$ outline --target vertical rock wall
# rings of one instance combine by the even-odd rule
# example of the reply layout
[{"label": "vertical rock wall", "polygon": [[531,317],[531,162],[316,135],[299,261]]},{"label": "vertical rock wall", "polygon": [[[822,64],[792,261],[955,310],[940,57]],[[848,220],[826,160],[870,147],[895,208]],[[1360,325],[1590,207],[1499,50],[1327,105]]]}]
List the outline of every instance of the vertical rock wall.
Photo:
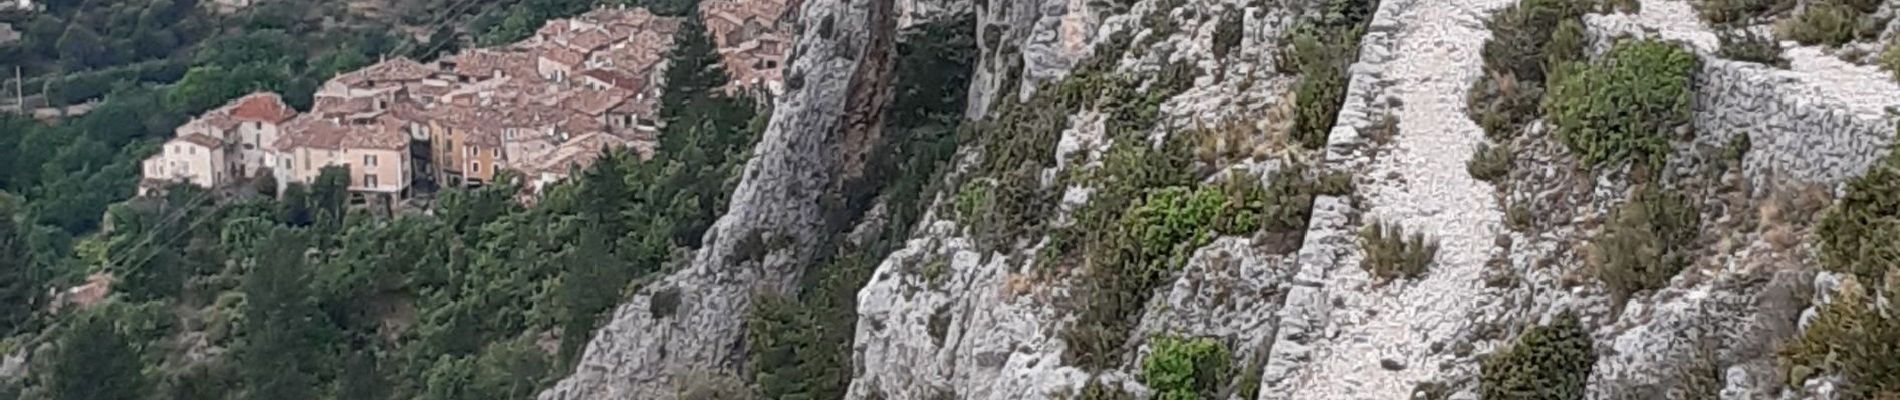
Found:
[{"label": "vertical rock wall", "polygon": [[[1893,139],[1898,120],[1891,112],[1879,110],[1880,103],[1847,104],[1830,99],[1802,85],[1796,72],[1785,71],[1754,63],[1705,58],[1696,99],[1697,107],[1694,120],[1698,144],[1722,146],[1742,134],[1748,135],[1751,146],[1743,164],[1751,180],[1760,181],[1768,174],[1815,183],[1835,183],[1860,174],[1886,154]],[[1900,88],[1896,88],[1888,102],[1900,105]]]},{"label": "vertical rock wall", "polygon": [[[854,173],[866,147],[876,142],[880,99],[887,97],[895,20],[892,0],[809,0],[802,3],[798,18],[805,27],[796,42],[797,59],[790,62],[786,94],[781,98],[732,198],[729,211],[714,224],[689,267],[649,285],[616,310],[612,319],[593,337],[573,374],[539,396],[542,400],[589,399],[668,399],[676,396],[685,376],[703,373],[733,373],[741,363],[744,319],[757,291],[788,291],[835,228],[827,225],[827,194]],[[760,252],[738,247],[745,243],[787,243],[766,250],[763,256],[746,256]]]}]

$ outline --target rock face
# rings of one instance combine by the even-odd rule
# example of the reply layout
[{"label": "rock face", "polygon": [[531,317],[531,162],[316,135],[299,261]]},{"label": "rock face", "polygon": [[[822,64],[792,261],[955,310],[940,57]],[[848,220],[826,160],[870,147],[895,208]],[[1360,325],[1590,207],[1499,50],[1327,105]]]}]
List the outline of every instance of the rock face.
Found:
[{"label": "rock face", "polygon": [[[1695,127],[1700,144],[1719,146],[1742,134],[1748,135],[1750,146],[1744,165],[1752,180],[1762,181],[1764,174],[1772,172],[1781,177],[1811,182],[1839,182],[1863,172],[1887,153],[1899,119],[1881,107],[1900,107],[1900,87],[1880,79],[1866,79],[1862,84],[1887,91],[1882,95],[1853,96],[1852,92],[1806,85],[1802,71],[1783,71],[1755,63],[1710,59],[1705,62],[1696,99]],[[1826,78],[1844,85],[1852,81],[1852,73],[1829,73]]]},{"label": "rock face", "polygon": [[[731,200],[730,210],[715,223],[689,266],[648,286],[614,311],[613,317],[588,345],[573,374],[539,396],[542,400],[627,398],[666,399],[674,397],[687,375],[729,373],[740,366],[744,318],[757,291],[788,291],[826,236],[840,230],[826,225],[824,197],[856,172],[868,146],[876,141],[880,101],[887,97],[895,21],[891,1],[808,0],[802,3],[799,20],[834,27],[829,35],[801,34],[787,75],[804,83],[790,86],[779,102]],[[786,243],[766,250],[739,248],[746,243]]]},{"label": "rock face", "polygon": [[1004,91],[1014,89],[1016,95],[1028,95],[1037,84],[1066,76],[1073,64],[1087,55],[1103,16],[1093,9],[1086,0],[998,0],[976,2],[978,47],[981,58],[971,83],[967,115],[976,118],[985,115],[994,102],[1006,95]]},{"label": "rock face", "polygon": [[[883,260],[859,295],[848,399],[1069,399],[1090,384],[1149,395],[1138,377],[1149,337],[1163,334],[1210,338],[1227,346],[1240,379],[1258,378],[1258,389],[1232,398],[1291,399],[1412,398],[1414,389],[1436,383],[1452,398],[1474,398],[1480,361],[1524,329],[1565,311],[1577,313],[1594,338],[1599,358],[1588,386],[1589,398],[1801,398],[1833,390],[1832,381],[1815,380],[1801,393],[1786,391],[1773,348],[1796,331],[1815,267],[1806,241],[1812,217],[1766,211],[1783,184],[1833,185],[1862,172],[1892,144],[1900,90],[1883,72],[1848,64],[1812,48],[1791,48],[1787,71],[1715,58],[1715,36],[1682,0],[1645,0],[1637,14],[1599,14],[1585,17],[1599,49],[1617,34],[1647,35],[1685,42],[1704,57],[1691,142],[1682,144],[1664,179],[1700,200],[1707,244],[1696,264],[1659,290],[1640,293],[1618,308],[1589,271],[1587,245],[1631,187],[1624,171],[1584,171],[1550,130],[1535,122],[1516,140],[1510,183],[1497,187],[1473,180],[1463,167],[1484,134],[1465,114],[1465,92],[1481,72],[1485,16],[1514,0],[1383,0],[1374,14],[1347,85],[1345,102],[1324,148],[1309,155],[1284,143],[1299,78],[1275,69],[1284,29],[1331,0],[1143,0],[1125,4],[1089,0],[889,1],[810,0],[801,5],[800,22],[836,26],[830,36],[804,31],[788,76],[797,81],[780,103],[726,215],[717,222],[691,266],[641,291],[598,335],[574,374],[541,399],[671,398],[689,372],[731,373],[739,366],[743,319],[757,290],[788,291],[821,242],[843,230],[826,220],[825,194],[850,185],[879,138],[877,108],[889,99],[890,43],[894,28],[974,9],[980,51],[966,115],[981,119],[997,105],[1061,80],[1117,31],[1131,34],[1135,47],[1110,59],[1109,70],[1147,85],[1172,64],[1200,68],[1192,86],[1160,104],[1149,140],[1229,123],[1256,128],[1267,141],[1242,159],[1207,162],[1217,178],[1241,170],[1263,177],[1296,161],[1353,178],[1355,194],[1317,196],[1298,250],[1268,250],[1250,237],[1221,237],[1192,252],[1173,280],[1156,288],[1128,336],[1130,355],[1100,372],[1066,365],[1064,332],[1075,324],[1076,277],[1038,273],[1038,253],[1050,239],[1030,239],[1018,250],[979,247],[970,228],[941,213],[955,194],[939,193],[903,247]],[[1082,110],[1058,138],[1056,167],[1041,171],[1043,190],[1062,194],[1048,225],[1063,226],[1094,191],[1065,177],[1098,165],[1111,143],[1101,110]],[[1442,244],[1433,263],[1421,278],[1380,283],[1362,270],[1357,233],[1371,219],[1426,232]],[[1708,175],[1723,147],[1745,134],[1753,146],[1732,168]],[[1240,19],[1239,43],[1214,54],[1219,23]],[[789,244],[747,260],[737,246],[750,238]],[[983,149],[965,146],[952,175],[970,171]],[[1527,211],[1525,226],[1506,227],[1507,205]],[[1396,135],[1374,135],[1394,116]]]}]

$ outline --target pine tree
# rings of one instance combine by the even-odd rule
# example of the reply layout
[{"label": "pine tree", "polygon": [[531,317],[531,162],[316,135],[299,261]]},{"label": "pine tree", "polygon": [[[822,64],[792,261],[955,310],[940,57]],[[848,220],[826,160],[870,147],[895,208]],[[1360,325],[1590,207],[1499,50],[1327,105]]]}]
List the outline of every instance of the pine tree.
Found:
[{"label": "pine tree", "polygon": [[126,339],[117,332],[114,321],[102,313],[92,312],[77,317],[58,342],[58,351],[53,360],[50,381],[50,397],[55,400],[140,400],[147,388],[138,357]]},{"label": "pine tree", "polygon": [[33,313],[41,303],[40,298],[41,288],[35,272],[35,265],[30,257],[23,233],[16,224],[11,213],[4,205],[0,205],[0,335],[9,335],[17,332],[29,321]]},{"label": "pine tree", "polygon": [[703,113],[698,104],[728,82],[728,76],[720,64],[720,58],[714,49],[713,41],[697,11],[693,9],[685,18],[674,39],[674,46],[669,56],[661,100],[661,119],[670,126],[691,122],[685,119],[689,116],[697,116]]},{"label": "pine tree", "polygon": [[241,328],[243,340],[237,349],[239,371],[246,388],[246,399],[315,399],[317,383],[313,364],[319,344],[311,340],[317,327],[310,323],[318,316],[306,285],[306,240],[301,233],[287,228],[277,228],[271,232],[259,250],[251,271],[244,276],[241,288],[246,297]]}]

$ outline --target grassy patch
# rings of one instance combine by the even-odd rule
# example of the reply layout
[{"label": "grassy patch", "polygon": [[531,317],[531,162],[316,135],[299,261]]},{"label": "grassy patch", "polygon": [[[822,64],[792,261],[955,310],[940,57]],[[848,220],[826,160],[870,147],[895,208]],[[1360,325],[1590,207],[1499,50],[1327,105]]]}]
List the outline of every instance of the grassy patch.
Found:
[{"label": "grassy patch", "polygon": [[1434,260],[1439,249],[1439,244],[1436,239],[1428,239],[1423,232],[1413,232],[1408,236],[1403,226],[1374,221],[1359,232],[1360,246],[1364,254],[1360,266],[1370,274],[1382,280],[1413,279],[1422,276]]},{"label": "grassy patch", "polygon": [[1831,271],[1852,274],[1865,282],[1883,282],[1891,271],[1900,270],[1900,155],[1889,155],[1862,175],[1848,182],[1844,196],[1825,212],[1816,226],[1820,257],[1823,267]]},{"label": "grassy patch", "polygon": [[1634,159],[1661,165],[1677,128],[1688,124],[1693,110],[1694,76],[1700,64],[1695,55],[1677,45],[1647,40],[1618,42],[1602,59],[1565,73],[1552,87],[1544,102],[1544,110],[1562,141],[1588,165],[1606,165]]},{"label": "grassy patch", "polygon": [[1480,143],[1474,150],[1473,155],[1467,163],[1467,173],[1475,179],[1495,184],[1501,183],[1501,179],[1507,177],[1511,169],[1511,163],[1513,156],[1513,152],[1509,144],[1497,145],[1492,145],[1488,143]]},{"label": "grassy patch", "polygon": [[[1900,342],[1900,317],[1884,315],[1880,306],[1875,305],[1875,297],[1855,279],[1839,288],[1832,302],[1819,307],[1819,312],[1806,329],[1782,349],[1783,360],[1789,365],[1790,383],[1797,385],[1807,377],[1823,375],[1840,375],[1848,382],[1842,389],[1842,398],[1869,399],[1890,399],[1900,396],[1900,346],[1892,345]],[[1891,298],[1900,287],[1890,281],[1886,288],[1875,290]]]},{"label": "grassy patch", "polygon": [[1737,29],[1738,30],[1726,30],[1719,32],[1720,47],[1719,52],[1720,57],[1734,60],[1754,62],[1785,69],[1789,67],[1789,62],[1783,55],[1783,49],[1778,41],[1773,38],[1750,31]]},{"label": "grassy patch", "polygon": [[1789,10],[1795,7],[1795,0],[1704,0],[1699,3],[1699,14],[1712,25],[1741,24],[1746,24],[1756,19],[1768,16],[1781,11]]},{"label": "grassy patch", "polygon": [[1317,149],[1324,145],[1336,121],[1345,96],[1348,82],[1347,69],[1358,57],[1359,43],[1372,13],[1377,7],[1377,1],[1365,0],[1330,0],[1316,18],[1305,20],[1289,31],[1292,53],[1281,58],[1281,69],[1302,74],[1302,79],[1295,92],[1296,109],[1293,132],[1294,139],[1309,149]]},{"label": "grassy patch", "polygon": [[1878,10],[1879,0],[1822,0],[1808,4],[1801,13],[1781,21],[1776,27],[1779,37],[1797,41],[1805,45],[1820,45],[1837,46],[1859,39],[1866,39],[1876,37],[1884,27],[1883,21],[1877,21],[1871,14]]},{"label": "grassy patch", "polygon": [[1592,243],[1591,260],[1597,271],[1597,276],[1610,290],[1616,304],[1620,304],[1637,292],[1660,288],[1692,262],[1693,243],[1700,234],[1699,215],[1686,196],[1674,191],[1667,191],[1649,185],[1639,190],[1636,197],[1618,209],[1612,221]]},{"label": "grassy patch", "polygon": [[1484,129],[1488,138],[1496,142],[1508,141],[1539,115],[1538,107],[1545,92],[1547,76],[1557,71],[1556,67],[1583,58],[1588,42],[1588,35],[1581,22],[1581,16],[1589,10],[1588,2],[1561,0],[1526,0],[1495,12],[1485,23],[1493,35],[1481,50],[1486,74],[1468,91],[1467,104],[1469,116]]}]

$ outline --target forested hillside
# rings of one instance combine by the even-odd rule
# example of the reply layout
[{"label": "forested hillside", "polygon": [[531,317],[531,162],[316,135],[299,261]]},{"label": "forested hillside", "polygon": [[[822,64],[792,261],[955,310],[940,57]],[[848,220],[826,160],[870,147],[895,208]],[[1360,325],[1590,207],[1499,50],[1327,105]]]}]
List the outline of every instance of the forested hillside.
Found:
[{"label": "forested hillside", "polygon": [[[694,245],[720,211],[768,111],[762,102],[717,91],[727,80],[703,26],[690,22],[678,35],[660,104],[666,124],[655,156],[645,161],[631,153],[613,152],[530,205],[519,203],[519,179],[483,188],[442,192],[426,211],[379,218],[348,206],[342,171],[329,170],[311,186],[293,185],[280,197],[213,192],[186,186],[168,187],[160,197],[131,197],[139,159],[189,115],[255,89],[287,90],[306,73],[313,83],[389,48],[321,51],[291,30],[253,29],[217,37],[195,51],[190,70],[179,82],[163,85],[122,83],[86,116],[47,123],[10,118],[0,133],[0,190],[0,297],[7,300],[0,314],[0,352],[28,373],[0,383],[0,398],[69,399],[525,398],[564,373],[593,332],[598,315],[619,303],[622,291],[667,266]],[[109,296],[88,308],[56,303],[50,289],[76,286],[98,272],[113,277]],[[565,7],[534,18],[564,16]]]}]

